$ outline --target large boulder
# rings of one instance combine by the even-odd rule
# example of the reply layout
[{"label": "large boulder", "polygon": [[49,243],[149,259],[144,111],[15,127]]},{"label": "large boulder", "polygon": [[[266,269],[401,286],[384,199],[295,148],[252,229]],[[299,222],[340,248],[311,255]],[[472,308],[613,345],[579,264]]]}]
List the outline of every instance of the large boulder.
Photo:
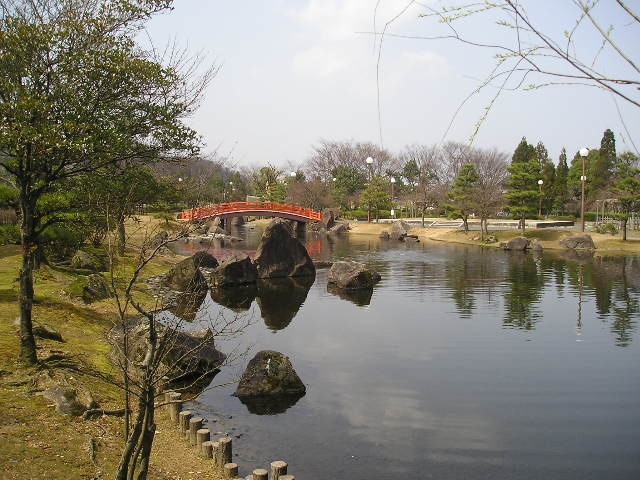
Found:
[{"label": "large boulder", "polygon": [[365,289],[371,289],[382,277],[374,270],[361,263],[353,261],[338,261],[333,264],[328,273],[328,283],[337,286],[338,288],[350,290]]},{"label": "large boulder", "polygon": [[220,265],[209,274],[209,284],[214,288],[253,284],[257,281],[258,276],[258,272],[255,265],[247,255],[243,253],[237,253],[222,261]]},{"label": "large boulder", "polygon": [[254,264],[257,270],[259,278],[270,278],[302,276],[315,276],[315,267],[304,246],[292,233],[286,222],[279,219],[276,219],[268,225],[264,232],[254,258]]},{"label": "large boulder", "polygon": [[111,298],[112,294],[109,284],[105,278],[100,273],[96,273],[88,276],[82,291],[82,298],[85,303],[89,304],[104,299]]},{"label": "large boulder", "polygon": [[55,411],[64,415],[77,416],[81,416],[88,408],[80,402],[76,389],[65,385],[55,385],[46,389],[42,394],[46,399],[52,402],[55,406]]},{"label": "large boulder", "polygon": [[177,291],[192,291],[206,289],[207,285],[205,278],[199,268],[214,268],[218,266],[217,260],[207,252],[199,251],[199,252],[175,265],[164,277],[162,280],[163,285]]},{"label": "large boulder", "polygon": [[336,223],[334,226],[329,229],[327,233],[334,235],[339,235],[348,233],[349,227],[347,224],[343,223]]},{"label": "large boulder", "polygon": [[265,350],[257,353],[247,366],[233,395],[239,397],[247,397],[293,395],[303,395],[306,391],[306,387],[295,371],[288,357],[276,351]]},{"label": "large boulder", "polygon": [[393,221],[390,236],[391,240],[401,240],[405,238],[408,234],[408,233],[411,228],[409,224],[401,220]]},{"label": "large boulder", "polygon": [[506,250],[519,251],[523,251],[530,247],[530,240],[525,237],[519,236],[513,238],[504,244],[503,245],[503,249]]},{"label": "large boulder", "polygon": [[97,256],[81,250],[77,250],[71,260],[71,267],[76,269],[89,270],[96,272],[105,270],[105,265],[103,261]]},{"label": "large boulder", "polygon": [[560,245],[566,248],[571,249],[581,249],[592,250],[597,249],[593,241],[591,236],[587,234],[581,235],[576,235],[564,238],[559,241]]},{"label": "large boulder", "polygon": [[[169,326],[156,322],[157,335],[166,350],[161,359],[162,364],[171,379],[175,381],[186,379],[196,379],[216,373],[226,358],[225,354],[217,350],[214,343],[214,334],[209,329],[193,332],[182,331],[179,324]],[[146,356],[150,323],[147,318],[140,318],[127,327],[129,360],[135,365],[139,365]],[[118,325],[110,331],[109,337],[110,341],[121,347],[124,343],[122,328]],[[118,348],[115,354],[122,352],[122,348]]]}]

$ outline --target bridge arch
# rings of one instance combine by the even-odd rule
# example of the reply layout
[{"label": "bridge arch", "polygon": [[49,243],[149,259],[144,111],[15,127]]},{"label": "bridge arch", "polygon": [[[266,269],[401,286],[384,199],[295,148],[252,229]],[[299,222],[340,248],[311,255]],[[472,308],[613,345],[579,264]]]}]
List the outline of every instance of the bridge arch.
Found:
[{"label": "bridge arch", "polygon": [[184,210],[181,214],[181,220],[200,220],[217,217],[226,218],[241,216],[257,216],[278,217],[301,222],[305,222],[318,221],[322,220],[322,213],[311,209],[293,205],[274,202],[228,202],[219,204],[212,204],[200,207],[195,207],[189,210]]}]

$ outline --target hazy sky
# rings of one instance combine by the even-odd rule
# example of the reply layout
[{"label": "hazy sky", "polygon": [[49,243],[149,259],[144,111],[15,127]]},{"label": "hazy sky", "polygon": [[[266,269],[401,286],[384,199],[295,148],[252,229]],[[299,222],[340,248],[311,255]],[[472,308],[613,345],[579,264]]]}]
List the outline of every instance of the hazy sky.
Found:
[{"label": "hazy sky", "polygon": [[[147,29],[156,46],[172,40],[193,52],[202,52],[221,69],[207,90],[202,106],[189,122],[203,135],[209,153],[217,148],[222,156],[231,153],[235,165],[302,165],[320,139],[380,142],[376,75],[380,39],[371,32],[379,31],[411,2],[404,0],[176,0],[174,11],[154,18]],[[385,36],[379,69],[382,146],[397,153],[408,143],[432,144],[441,142],[452,119],[454,121],[444,139],[467,142],[497,89],[492,85],[472,97],[454,118],[456,110],[495,66],[494,53],[451,40],[419,40]],[[633,149],[611,95],[585,86],[552,86],[532,91],[504,91],[494,104],[474,141],[477,146],[498,148],[511,154],[524,135],[531,144],[543,141],[555,162],[563,145],[571,155],[582,146],[598,148],[604,129],[611,128],[616,136],[618,151]],[[557,38],[575,22],[577,11],[570,0],[535,0],[540,11],[530,13]],[[387,33],[430,37],[444,31],[432,20],[418,17],[425,9],[415,3],[388,27]],[[638,79],[638,73],[612,61],[611,48],[598,53],[600,44],[585,36],[579,38],[578,51],[606,70]],[[460,24],[460,30],[475,40],[512,42],[504,36],[507,32],[488,19],[480,18]],[[640,41],[640,29],[637,24],[617,25],[614,34],[629,54],[638,56]],[[640,108],[618,100],[621,116],[636,145],[640,148]],[[611,0],[603,0],[596,13],[606,27],[619,19],[620,8]]]}]

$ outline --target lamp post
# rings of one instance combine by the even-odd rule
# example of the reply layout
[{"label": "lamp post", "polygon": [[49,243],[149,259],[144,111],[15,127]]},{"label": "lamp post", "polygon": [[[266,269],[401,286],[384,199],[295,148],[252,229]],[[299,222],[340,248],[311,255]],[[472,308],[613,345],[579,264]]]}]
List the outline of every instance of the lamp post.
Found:
[{"label": "lamp post", "polygon": [[585,172],[585,161],[589,153],[589,149],[585,147],[585,148],[580,149],[579,153],[582,159],[582,174],[580,178],[581,182],[581,231],[584,232],[585,230],[585,183],[586,179]]},{"label": "lamp post", "polygon": [[395,212],[393,207],[394,203],[394,186],[396,182],[395,176],[394,178],[393,175],[390,179],[391,185],[391,202],[392,206],[391,211],[391,217],[394,218],[395,216]]},{"label": "lamp post", "polygon": [[[369,176],[369,183],[371,183],[372,179],[372,165],[374,161],[372,157],[368,156],[365,160],[368,168]],[[370,203],[368,200],[367,204],[368,208],[368,221],[370,224],[371,220],[371,212]]]},{"label": "lamp post", "polygon": [[541,179],[539,179],[537,183],[538,183],[539,187],[539,210],[538,214],[539,218],[541,216],[542,198],[542,186],[544,183],[545,182]]}]

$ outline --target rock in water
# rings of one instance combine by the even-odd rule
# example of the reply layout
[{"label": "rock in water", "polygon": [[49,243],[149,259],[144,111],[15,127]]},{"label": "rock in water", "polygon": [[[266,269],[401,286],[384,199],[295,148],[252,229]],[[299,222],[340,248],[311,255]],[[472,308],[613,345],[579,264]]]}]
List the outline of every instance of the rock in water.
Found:
[{"label": "rock in water", "polygon": [[225,259],[216,269],[211,272],[209,279],[211,287],[225,287],[242,285],[253,284],[257,281],[258,275],[256,267],[248,256],[242,253],[237,253]]},{"label": "rock in water", "polygon": [[315,267],[304,246],[298,239],[293,236],[285,221],[277,218],[266,227],[259,246],[254,257],[254,264],[257,270],[259,278],[269,278],[303,276],[315,276]]},{"label": "rock in water", "polygon": [[336,285],[338,288],[351,290],[360,289],[371,289],[382,277],[374,270],[361,263],[353,261],[338,261],[333,264],[328,273],[328,283]]},{"label": "rock in water", "polygon": [[523,251],[528,248],[530,244],[530,240],[525,237],[519,236],[513,238],[506,243],[503,247],[506,250]]},{"label": "rock in water", "polygon": [[288,357],[278,352],[266,350],[258,352],[250,362],[244,372],[236,390],[233,395],[239,397],[245,397],[289,395],[302,395],[306,392],[306,388],[294,369]]},{"label": "rock in water", "polygon": [[392,226],[392,230],[389,237],[393,240],[401,240],[408,235],[408,233],[411,228],[409,224],[401,220],[393,222]]},{"label": "rock in water", "polygon": [[587,234],[577,235],[565,238],[559,241],[560,245],[566,248],[573,249],[585,249],[592,250],[596,249],[596,248],[591,236]]},{"label": "rock in water", "polygon": [[207,284],[205,279],[199,269],[200,267],[213,268],[218,266],[217,260],[207,252],[201,251],[175,265],[165,276],[162,281],[163,285],[178,291],[189,291],[203,289],[207,289]]}]

